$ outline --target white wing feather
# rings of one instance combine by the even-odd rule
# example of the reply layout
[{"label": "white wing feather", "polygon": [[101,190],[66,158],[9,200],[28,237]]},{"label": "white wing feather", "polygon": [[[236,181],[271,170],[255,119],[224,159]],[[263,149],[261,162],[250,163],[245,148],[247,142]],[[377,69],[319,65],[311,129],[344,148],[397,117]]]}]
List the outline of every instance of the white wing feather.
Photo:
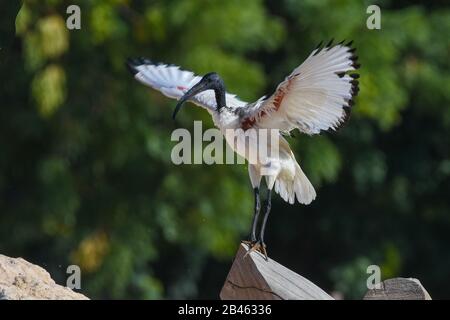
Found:
[{"label": "white wing feather", "polygon": [[[142,58],[138,59],[130,59],[127,64],[130,70],[138,81],[159,91],[168,97],[173,98],[178,100],[192,87],[200,81],[203,77],[196,76],[193,72],[182,70],[178,66],[154,63],[147,59]],[[215,110],[217,106],[214,91],[208,90],[198,94],[189,100],[194,103],[209,110]],[[240,100],[234,94],[226,93],[226,102],[228,107],[235,108],[244,107],[247,103]]]},{"label": "white wing feather", "polygon": [[275,128],[287,132],[297,128],[301,131],[308,134],[316,134],[323,130],[336,129],[345,121],[349,114],[350,108],[353,103],[353,97],[358,93],[358,74],[348,74],[347,72],[357,69],[359,66],[356,62],[355,50],[350,48],[349,45],[339,44],[331,48],[330,44],[324,48],[318,48],[278,86],[276,92],[269,98],[253,106],[254,110],[243,122],[262,128]]}]

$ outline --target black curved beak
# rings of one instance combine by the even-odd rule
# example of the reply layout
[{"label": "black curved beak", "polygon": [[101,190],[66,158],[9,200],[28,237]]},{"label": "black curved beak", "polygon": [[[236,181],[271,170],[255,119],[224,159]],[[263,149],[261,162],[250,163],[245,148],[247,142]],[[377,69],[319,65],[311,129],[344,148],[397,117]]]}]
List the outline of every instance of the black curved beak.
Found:
[{"label": "black curved beak", "polygon": [[185,102],[197,94],[206,90],[210,89],[209,85],[202,79],[182,96],[179,100],[177,104],[173,113],[172,117],[174,120],[176,116],[179,111]]}]

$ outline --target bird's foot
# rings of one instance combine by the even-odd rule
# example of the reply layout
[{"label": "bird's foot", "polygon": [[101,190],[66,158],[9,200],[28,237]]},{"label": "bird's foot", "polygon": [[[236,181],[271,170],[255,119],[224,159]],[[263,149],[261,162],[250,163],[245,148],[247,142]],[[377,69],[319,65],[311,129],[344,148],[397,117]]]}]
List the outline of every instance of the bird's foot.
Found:
[{"label": "bird's foot", "polygon": [[241,244],[242,243],[250,247],[250,248],[254,246],[255,245],[257,241],[256,236],[252,235],[250,235],[249,238],[249,240],[241,240]]},{"label": "bird's foot", "polygon": [[241,244],[242,243],[250,247],[251,247],[258,241],[254,240],[241,240]]},{"label": "bird's foot", "polygon": [[266,249],[266,245],[263,241],[259,240],[257,241],[242,241],[242,243],[247,244],[249,247],[249,249],[244,256],[245,257],[250,253],[254,251],[258,251],[262,254],[263,254],[266,261],[268,260],[268,257]]}]

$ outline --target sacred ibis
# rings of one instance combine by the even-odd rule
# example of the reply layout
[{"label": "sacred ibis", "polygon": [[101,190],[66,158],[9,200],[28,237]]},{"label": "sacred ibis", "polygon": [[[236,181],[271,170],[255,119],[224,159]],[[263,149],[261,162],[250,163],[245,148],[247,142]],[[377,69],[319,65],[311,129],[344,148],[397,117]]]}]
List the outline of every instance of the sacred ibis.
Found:
[{"label": "sacred ibis", "polygon": [[[177,66],[155,63],[145,58],[129,59],[127,65],[137,80],[161,92],[168,97],[177,99],[178,103],[173,113],[173,119],[187,100],[204,108],[210,113],[216,126],[220,129],[231,148],[242,156],[247,158],[249,153],[257,152],[258,142],[246,143],[243,151],[235,144],[242,136],[228,138],[227,132],[238,129],[241,135],[250,129],[257,131],[263,129],[276,130],[279,141],[278,157],[255,163],[249,163],[248,170],[254,193],[255,202],[253,219],[249,241],[244,241],[250,245],[252,250],[259,250],[267,257],[264,234],[271,206],[271,197],[273,188],[286,201],[292,204],[297,200],[301,204],[309,204],[317,197],[314,188],[300,167],[286,140],[282,136],[296,129],[309,135],[317,134],[325,130],[335,130],[342,126],[349,116],[354,97],[358,92],[358,74],[351,72],[359,68],[355,51],[351,46],[352,42],[333,45],[331,40],[326,46],[318,45],[301,65],[280,83],[272,96],[263,97],[252,103],[244,102],[226,91],[224,82],[217,73],[212,72],[200,77],[191,72],[181,70]],[[259,190],[262,177],[264,175],[268,190],[266,206],[258,237],[256,231],[259,220],[260,206]]]}]

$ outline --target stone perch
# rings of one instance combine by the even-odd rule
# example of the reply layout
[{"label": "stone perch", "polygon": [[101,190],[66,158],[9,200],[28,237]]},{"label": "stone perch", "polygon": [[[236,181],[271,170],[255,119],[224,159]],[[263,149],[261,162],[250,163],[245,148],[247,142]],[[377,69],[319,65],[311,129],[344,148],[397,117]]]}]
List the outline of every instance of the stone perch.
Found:
[{"label": "stone perch", "polygon": [[266,261],[260,252],[251,252],[246,255],[248,248],[246,244],[241,244],[237,253],[230,271],[220,294],[222,300],[234,299],[283,300],[333,300],[333,298],[320,288],[307,279],[288,269],[270,258]]},{"label": "stone perch", "polygon": [[379,289],[372,289],[368,291],[365,295],[363,299],[366,300],[431,300],[431,297],[427,291],[422,285],[418,279],[410,278],[394,278],[392,279],[388,279],[382,282]]},{"label": "stone perch", "polygon": [[42,268],[27,261],[21,258],[11,258],[0,254],[0,300],[88,300],[87,296],[77,293],[66,287],[56,284],[47,271]]}]

